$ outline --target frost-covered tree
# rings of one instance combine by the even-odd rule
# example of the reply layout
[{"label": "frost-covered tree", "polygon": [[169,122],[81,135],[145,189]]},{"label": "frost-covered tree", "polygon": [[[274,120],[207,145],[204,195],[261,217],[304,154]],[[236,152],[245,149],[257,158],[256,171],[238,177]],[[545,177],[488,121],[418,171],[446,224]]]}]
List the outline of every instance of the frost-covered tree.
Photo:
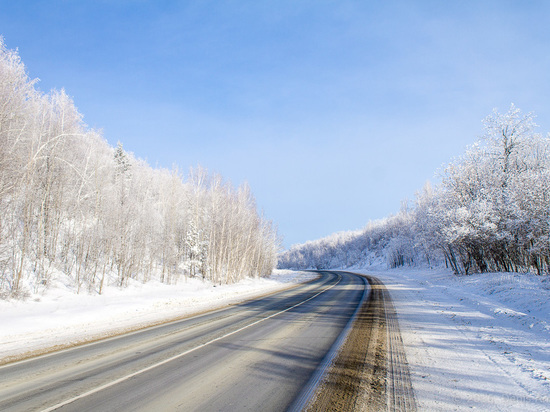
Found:
[{"label": "frost-covered tree", "polygon": [[390,267],[423,261],[431,265],[443,262],[457,273],[467,274],[476,271],[522,271],[533,270],[540,274],[550,272],[550,139],[537,133],[533,113],[524,114],[513,105],[503,115],[496,110],[484,120],[485,133],[482,139],[467,149],[465,153],[451,162],[443,171],[441,184],[433,188],[428,185],[418,193],[414,207],[402,209],[399,214],[368,225],[362,231],[351,234],[343,241],[344,235],[336,234],[324,239],[293,247],[278,258],[280,267],[346,267],[373,263],[382,257]]},{"label": "frost-covered tree", "polygon": [[278,240],[271,223],[259,214],[250,192],[233,186],[199,168],[186,179],[179,172],[154,169],[125,150],[120,142],[116,148],[110,147],[98,132],[88,129],[70,97],[63,90],[43,94],[35,88],[36,82],[29,79],[16,51],[7,49],[0,39],[0,296],[15,296],[48,287],[54,277],[63,275],[77,292],[84,290],[101,293],[106,284],[126,285],[131,281],[147,281],[153,277],[167,283],[177,282],[181,276],[200,275],[205,279],[221,283],[234,282],[246,276],[267,276],[275,264]]},{"label": "frost-covered tree", "polygon": [[[470,148],[461,158],[449,165],[445,171],[438,204],[442,211],[432,211],[441,217],[439,232],[443,233],[442,247],[446,252],[455,271],[467,273],[471,270],[518,270],[530,268],[532,259],[529,252],[534,228],[531,224],[539,220],[537,215],[529,212],[526,204],[520,200],[530,196],[538,186],[546,187],[548,164],[548,139],[536,133],[532,114],[523,115],[513,104],[506,114],[495,112],[485,120],[486,132],[482,141]],[[544,201],[538,207],[547,208]],[[539,185],[533,183],[538,180]]]}]

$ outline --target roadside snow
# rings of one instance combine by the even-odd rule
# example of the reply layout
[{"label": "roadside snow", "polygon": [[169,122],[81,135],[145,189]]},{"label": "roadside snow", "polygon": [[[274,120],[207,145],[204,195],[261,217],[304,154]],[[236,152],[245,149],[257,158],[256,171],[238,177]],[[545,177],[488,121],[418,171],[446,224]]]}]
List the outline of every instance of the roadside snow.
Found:
[{"label": "roadside snow", "polygon": [[550,279],[529,274],[478,274],[465,277],[458,277],[447,272],[404,268],[396,270],[362,270],[362,272],[378,276],[390,290],[397,311],[413,382],[420,410],[445,411],[481,410],[486,411],[550,411]]},{"label": "roadside snow", "polygon": [[[486,274],[457,277],[447,272],[403,268],[396,270],[365,269],[360,271],[378,276],[390,290],[397,311],[419,409],[431,411],[460,411],[473,409],[487,411],[550,411],[550,278],[526,274]],[[152,281],[146,284],[136,283],[124,289],[108,288],[103,295],[75,295],[61,287],[52,288],[45,295],[34,295],[26,301],[0,301],[0,364],[30,352],[39,353],[48,348],[75,344],[220,307],[284,288],[294,283],[315,278],[313,273],[278,270],[270,279],[248,279],[235,285],[217,286],[195,279],[170,286]]]},{"label": "roadside snow", "polygon": [[34,295],[24,301],[0,301],[0,364],[28,353],[38,353],[53,347],[64,347],[174,319],[244,301],[259,295],[283,289],[292,284],[312,279],[317,276],[313,273],[276,270],[270,279],[247,279],[236,284],[218,286],[196,279],[189,279],[176,285],[168,285],[153,281],[144,284],[136,282],[123,289],[108,287],[102,295],[75,294],[61,286],[52,288],[42,295]]}]

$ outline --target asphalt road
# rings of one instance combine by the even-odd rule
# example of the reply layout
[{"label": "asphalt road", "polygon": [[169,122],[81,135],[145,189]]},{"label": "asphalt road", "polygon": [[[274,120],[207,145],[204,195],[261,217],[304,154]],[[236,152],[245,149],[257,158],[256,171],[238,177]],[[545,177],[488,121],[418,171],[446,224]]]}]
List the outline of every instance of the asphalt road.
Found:
[{"label": "asphalt road", "polygon": [[321,272],[320,279],[286,291],[195,317],[0,367],[0,411],[159,411],[168,410],[197,411],[281,411],[301,407],[312,393],[312,388],[320,376],[319,371],[335,353],[343,332],[367,295],[368,284],[363,277],[341,272]]}]

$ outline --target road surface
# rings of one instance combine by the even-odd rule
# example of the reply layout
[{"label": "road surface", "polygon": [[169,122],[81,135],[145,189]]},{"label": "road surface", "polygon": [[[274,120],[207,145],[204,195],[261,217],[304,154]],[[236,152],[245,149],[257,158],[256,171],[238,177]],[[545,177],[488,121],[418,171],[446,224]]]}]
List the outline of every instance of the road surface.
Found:
[{"label": "road surface", "polygon": [[[337,366],[345,356],[356,331],[365,329],[357,326],[359,320],[365,320],[364,311],[377,287],[367,286],[373,281],[350,273],[322,271],[319,279],[289,290],[213,312],[0,367],[0,411],[154,411],[172,410],[193,411],[279,411],[304,409],[311,402],[331,402],[329,393],[339,393],[338,385],[330,384],[338,372]],[[353,399],[340,399],[341,410],[351,410],[364,399],[360,386]],[[390,389],[373,387],[391,406]],[[327,396],[319,398],[319,389]],[[344,336],[350,336],[343,347]],[[388,368],[388,377],[394,373]]]}]

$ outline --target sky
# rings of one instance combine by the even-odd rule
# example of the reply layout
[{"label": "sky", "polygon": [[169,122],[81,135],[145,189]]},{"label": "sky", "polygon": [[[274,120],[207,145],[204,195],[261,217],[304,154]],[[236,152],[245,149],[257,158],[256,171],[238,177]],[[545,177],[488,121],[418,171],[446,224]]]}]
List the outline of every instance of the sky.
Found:
[{"label": "sky", "polygon": [[483,134],[482,120],[495,108],[504,113],[513,103],[525,112],[535,112],[541,133],[550,132],[550,1],[413,1],[279,0],[275,1],[59,0],[0,0],[0,32],[8,49],[17,48],[31,78],[40,78],[38,86],[43,92],[63,88],[71,96],[89,128],[102,129],[104,138],[114,147],[119,140],[125,148],[154,167],[187,169],[200,165],[237,185],[248,182],[264,215],[277,225],[285,247],[339,231],[360,229],[369,222],[397,212],[403,200],[411,201],[427,181],[438,183],[438,172]]}]

